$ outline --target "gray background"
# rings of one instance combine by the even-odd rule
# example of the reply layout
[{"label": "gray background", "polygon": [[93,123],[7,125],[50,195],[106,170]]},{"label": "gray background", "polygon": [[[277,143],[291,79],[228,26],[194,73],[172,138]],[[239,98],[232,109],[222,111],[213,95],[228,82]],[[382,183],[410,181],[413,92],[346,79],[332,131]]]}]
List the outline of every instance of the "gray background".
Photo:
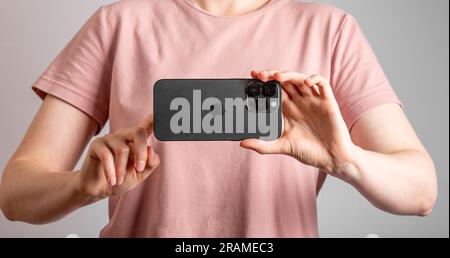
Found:
[{"label": "gray background", "polygon": [[[322,237],[365,237],[370,234],[376,234],[382,237],[449,237],[449,231],[449,95],[449,46],[448,21],[449,0],[334,0],[324,0],[319,2],[329,3],[347,10],[357,18],[373,45],[393,85],[406,107],[406,111],[417,132],[435,160],[439,179],[439,198],[433,214],[427,218],[401,217],[389,215],[375,209],[351,187],[334,179],[329,178],[319,198],[319,224]],[[112,2],[107,0],[0,0],[0,118],[1,124],[0,145],[0,172],[20,141],[40,104],[40,100],[29,90],[32,83],[66,44],[88,18],[100,5]],[[107,202],[102,201],[73,213],[61,221],[49,225],[37,226],[10,222],[0,215],[0,237],[64,237],[69,234],[76,234],[82,237],[97,237],[99,231],[107,222]]]}]

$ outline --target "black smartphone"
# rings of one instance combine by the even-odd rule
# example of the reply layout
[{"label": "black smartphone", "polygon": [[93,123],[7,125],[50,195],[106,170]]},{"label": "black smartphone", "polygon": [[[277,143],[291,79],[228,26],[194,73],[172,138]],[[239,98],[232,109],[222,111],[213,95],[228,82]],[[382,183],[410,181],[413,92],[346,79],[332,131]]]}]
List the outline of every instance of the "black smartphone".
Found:
[{"label": "black smartphone", "polygon": [[277,81],[264,82],[252,79],[166,79],[157,81],[154,86],[154,134],[157,139],[163,141],[238,141],[256,138],[264,140],[277,140],[282,134],[282,112],[281,101],[282,93],[281,86]]}]

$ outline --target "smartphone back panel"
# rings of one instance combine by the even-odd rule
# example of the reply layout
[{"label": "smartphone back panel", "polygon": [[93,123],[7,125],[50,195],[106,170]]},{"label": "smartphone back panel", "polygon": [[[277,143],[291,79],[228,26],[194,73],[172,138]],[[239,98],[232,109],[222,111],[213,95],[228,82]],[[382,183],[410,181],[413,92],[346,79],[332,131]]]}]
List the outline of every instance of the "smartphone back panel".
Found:
[{"label": "smartphone back panel", "polygon": [[266,86],[260,81],[249,79],[172,79],[158,81],[154,87],[154,129],[155,137],[162,141],[238,141],[253,138],[260,138],[266,140],[275,140],[281,135],[282,129],[281,100],[281,88],[279,84],[271,81],[271,85]]}]

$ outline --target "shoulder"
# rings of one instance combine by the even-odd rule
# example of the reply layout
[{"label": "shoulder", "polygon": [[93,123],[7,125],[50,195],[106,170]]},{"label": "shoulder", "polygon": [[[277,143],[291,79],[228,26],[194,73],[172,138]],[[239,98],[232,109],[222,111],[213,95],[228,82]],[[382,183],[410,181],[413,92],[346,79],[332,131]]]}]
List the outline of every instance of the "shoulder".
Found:
[{"label": "shoulder", "polygon": [[285,10],[287,10],[294,15],[300,19],[307,19],[312,22],[319,22],[322,24],[340,24],[347,19],[352,18],[351,14],[340,8],[327,4],[309,2],[305,2],[300,0],[286,0]]},{"label": "shoulder", "polygon": [[292,9],[298,12],[303,12],[301,13],[307,12],[312,13],[318,16],[327,16],[340,17],[344,16],[348,14],[347,12],[337,7],[327,4],[309,2],[305,2],[300,0],[287,0],[287,6]]}]

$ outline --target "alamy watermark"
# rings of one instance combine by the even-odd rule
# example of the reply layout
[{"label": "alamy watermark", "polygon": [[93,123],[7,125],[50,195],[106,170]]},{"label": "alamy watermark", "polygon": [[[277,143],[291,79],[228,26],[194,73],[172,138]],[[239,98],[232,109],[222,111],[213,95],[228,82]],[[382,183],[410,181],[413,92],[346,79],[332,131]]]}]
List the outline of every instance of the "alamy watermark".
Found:
[{"label": "alamy watermark", "polygon": [[184,97],[175,98],[170,102],[170,111],[178,111],[171,117],[170,124],[170,130],[175,134],[231,134],[235,133],[240,134],[247,133],[260,135],[260,139],[275,139],[279,134],[279,99],[275,98],[258,98],[248,97],[244,99],[237,97],[220,99],[213,97],[202,99],[202,90],[193,90],[192,102]]}]

